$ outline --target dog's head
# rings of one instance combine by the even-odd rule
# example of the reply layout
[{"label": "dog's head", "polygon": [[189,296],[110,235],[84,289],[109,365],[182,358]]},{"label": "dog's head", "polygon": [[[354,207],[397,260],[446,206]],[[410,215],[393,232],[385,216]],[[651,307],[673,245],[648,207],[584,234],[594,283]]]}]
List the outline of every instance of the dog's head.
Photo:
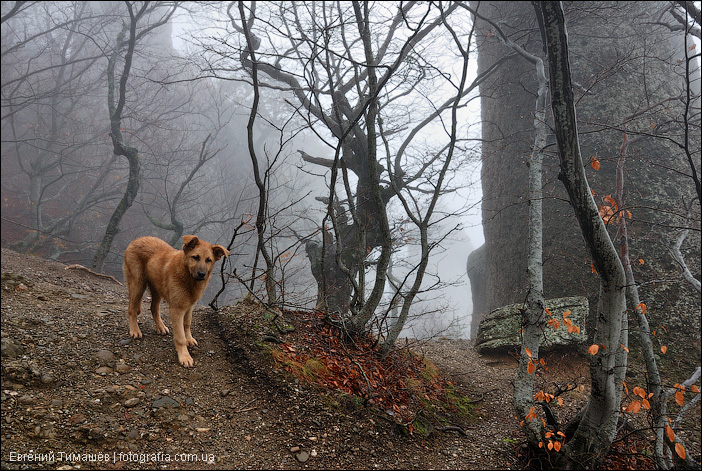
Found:
[{"label": "dog's head", "polygon": [[195,280],[199,281],[208,280],[210,276],[215,263],[218,260],[223,256],[228,257],[229,253],[227,249],[219,245],[213,245],[205,241],[199,239],[193,235],[182,236],[184,241],[183,250],[185,254],[184,259],[184,263],[190,274]]}]

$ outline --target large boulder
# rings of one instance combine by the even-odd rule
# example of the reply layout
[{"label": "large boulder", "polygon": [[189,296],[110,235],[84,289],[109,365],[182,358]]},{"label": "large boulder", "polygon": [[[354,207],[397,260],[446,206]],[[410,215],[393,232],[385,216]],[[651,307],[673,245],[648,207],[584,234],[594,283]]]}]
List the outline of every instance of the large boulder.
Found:
[{"label": "large boulder", "polygon": [[[547,299],[544,306],[551,312],[552,316],[545,315],[549,319],[553,318],[560,323],[560,327],[555,330],[554,325],[546,326],[540,349],[541,352],[562,348],[579,349],[587,342],[587,336],[585,330],[585,321],[589,307],[588,298],[581,296]],[[523,315],[521,310],[526,308],[525,304],[518,303],[505,306],[494,310],[480,322],[475,348],[481,353],[501,352],[518,350],[521,344],[521,337],[520,332]],[[568,333],[567,327],[563,323],[563,315],[567,310],[572,312],[567,317],[572,323],[580,328],[580,333]]]}]

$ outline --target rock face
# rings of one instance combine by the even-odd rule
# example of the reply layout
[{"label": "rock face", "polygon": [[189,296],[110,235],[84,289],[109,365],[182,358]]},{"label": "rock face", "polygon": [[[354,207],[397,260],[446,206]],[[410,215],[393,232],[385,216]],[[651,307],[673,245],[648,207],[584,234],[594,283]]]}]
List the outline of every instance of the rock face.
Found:
[{"label": "rock face", "polygon": [[[587,342],[587,336],[585,330],[585,320],[588,312],[589,304],[586,297],[577,296],[546,300],[545,306],[552,314],[551,318],[561,323],[558,329],[546,325],[545,336],[542,340],[540,351],[546,351],[560,348],[579,349]],[[521,341],[520,333],[522,317],[520,309],[525,307],[525,304],[518,303],[495,309],[480,322],[475,348],[481,353],[500,352],[508,351],[519,348]],[[581,329],[580,333],[569,334],[563,323],[563,315],[567,310],[572,312],[566,318]]]},{"label": "rock face", "polygon": [[473,305],[471,321],[471,338],[475,338],[479,328],[479,324],[483,317],[486,311],[486,287],[485,283],[486,277],[486,259],[485,244],[470,253],[468,257],[466,269],[470,282]]},{"label": "rock face", "polygon": [[[661,3],[629,2],[597,3],[610,11],[598,10],[598,15],[578,14],[578,7],[569,9],[567,25],[573,82],[597,84],[586,93],[576,92],[582,157],[608,155],[597,172],[587,163],[587,178],[599,204],[616,189],[616,163],[622,144],[622,132],[615,127],[606,128],[595,123],[632,123],[626,119],[640,103],[655,103],[678,95],[679,80],[673,78],[685,64],[679,57],[686,49],[675,43],[685,35],[672,36],[663,27],[641,29],[641,24],[655,24]],[[526,276],[528,212],[528,159],[533,147],[534,94],[537,88],[533,64],[520,57],[510,61],[480,84],[482,129],[481,175],[483,232],[485,239],[485,313],[512,303],[523,302],[530,287]],[[640,258],[646,262],[632,264],[641,299],[649,305],[647,315],[650,326],[665,325],[667,338],[678,342],[677,352],[686,352],[675,358],[669,354],[662,359],[682,377],[684,371],[693,371],[700,362],[700,294],[684,283],[654,281],[679,279],[679,270],[668,248],[686,222],[682,203],[697,197],[694,185],[683,169],[674,144],[661,136],[631,142],[625,167],[625,205],[632,211],[631,223],[627,217],[630,255],[634,263]],[[599,279],[591,270],[590,257],[558,173],[560,168],[556,151],[545,155],[543,181],[544,293],[547,299],[573,295],[586,295],[594,308],[598,299]],[[482,1],[478,7],[482,16],[498,24],[515,41],[537,55],[542,53],[541,37],[532,6],[527,2]],[[484,73],[506,55],[507,49],[485,20],[477,19],[475,29],[478,48],[478,74]],[[682,116],[683,99],[646,117],[649,130],[653,123],[670,122],[665,116]],[[684,242],[692,273],[700,274],[700,239],[699,235]],[[630,335],[630,347],[640,347],[637,336]],[[625,69],[616,67],[624,55],[629,59]],[[694,140],[699,150],[699,126],[695,124]],[[699,201],[695,200],[693,214],[700,215]],[[699,217],[696,217],[693,231],[699,231]],[[700,169],[699,154],[693,165]],[[588,326],[591,337],[595,325]]]}]

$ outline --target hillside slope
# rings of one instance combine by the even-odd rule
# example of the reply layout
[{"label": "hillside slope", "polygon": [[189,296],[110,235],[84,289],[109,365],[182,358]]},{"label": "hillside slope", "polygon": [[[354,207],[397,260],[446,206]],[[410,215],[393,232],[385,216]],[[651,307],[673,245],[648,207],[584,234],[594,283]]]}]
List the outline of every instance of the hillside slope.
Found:
[{"label": "hillside slope", "polygon": [[[298,384],[294,378],[277,370],[254,328],[262,317],[252,304],[242,302],[216,312],[206,307],[195,308],[193,333],[200,346],[190,350],[196,367],[188,370],[177,363],[171,336],[156,335],[145,299],[141,321],[144,339],[132,340],[128,335],[126,312],[126,287],[82,270],[66,269],[65,265],[2,249],[2,469],[214,469],[249,468],[256,469],[423,468],[462,469],[515,468],[515,447],[522,439],[511,411],[510,399],[514,362],[509,356],[488,359],[477,355],[466,340],[434,340],[411,347],[434,362],[473,403],[474,421],[455,427],[410,436],[362,406],[347,407],[308,384]],[[170,323],[164,308],[164,322]]]}]

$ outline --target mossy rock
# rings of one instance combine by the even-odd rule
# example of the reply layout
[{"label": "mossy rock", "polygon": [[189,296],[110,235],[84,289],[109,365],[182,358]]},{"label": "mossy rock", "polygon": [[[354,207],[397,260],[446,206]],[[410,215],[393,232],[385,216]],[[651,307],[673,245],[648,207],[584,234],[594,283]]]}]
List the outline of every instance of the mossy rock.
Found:
[{"label": "mossy rock", "polygon": [[[585,320],[587,316],[589,305],[587,298],[582,296],[575,296],[545,300],[545,307],[551,312],[552,316],[547,318],[553,318],[561,324],[557,330],[552,326],[546,326],[541,344],[540,351],[550,351],[564,348],[580,350],[587,342],[587,336],[585,330]],[[524,304],[518,303],[505,306],[494,310],[481,321],[478,332],[475,347],[479,353],[494,353],[518,350],[521,344],[521,333]],[[563,314],[567,311],[572,311],[567,317],[572,323],[580,328],[580,333],[575,332],[569,333],[563,322]]]}]

